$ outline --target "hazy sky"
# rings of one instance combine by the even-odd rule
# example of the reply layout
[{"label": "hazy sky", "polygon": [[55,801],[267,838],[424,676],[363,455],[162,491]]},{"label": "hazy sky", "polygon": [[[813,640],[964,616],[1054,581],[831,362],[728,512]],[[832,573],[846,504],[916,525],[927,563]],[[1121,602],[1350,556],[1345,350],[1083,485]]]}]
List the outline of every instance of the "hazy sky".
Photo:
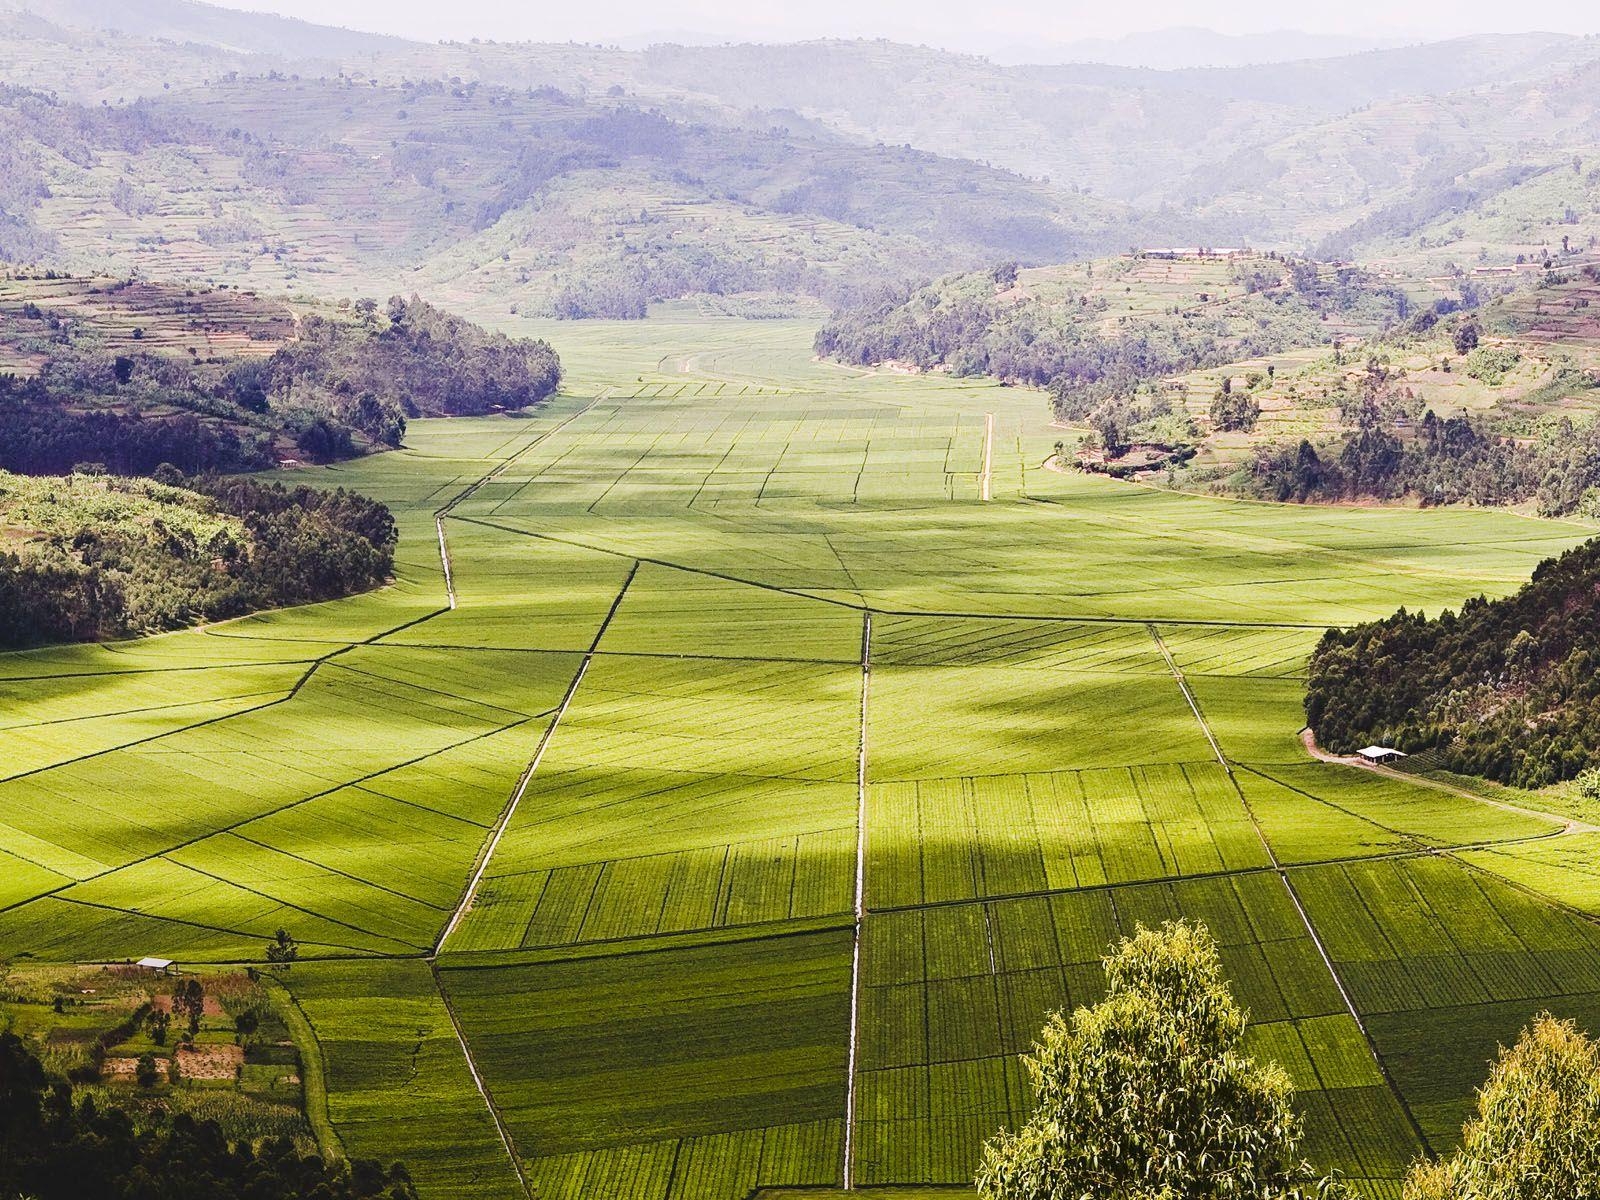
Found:
[{"label": "hazy sky", "polygon": [[1181,26],[1203,26],[1227,33],[1253,33],[1291,28],[1313,32],[1376,37],[1439,37],[1473,32],[1554,31],[1600,34],[1600,17],[1592,0],[1386,0],[1345,0],[1335,3],[1286,5],[1280,0],[1216,0],[1210,3],[1176,0],[796,0],[456,0],[442,5],[438,0],[220,0],[229,7],[271,11],[328,24],[421,38],[609,41],[648,33],[685,31],[754,40],[786,40],[823,36],[881,36],[959,46],[964,33],[988,43],[997,37],[1065,41]]}]

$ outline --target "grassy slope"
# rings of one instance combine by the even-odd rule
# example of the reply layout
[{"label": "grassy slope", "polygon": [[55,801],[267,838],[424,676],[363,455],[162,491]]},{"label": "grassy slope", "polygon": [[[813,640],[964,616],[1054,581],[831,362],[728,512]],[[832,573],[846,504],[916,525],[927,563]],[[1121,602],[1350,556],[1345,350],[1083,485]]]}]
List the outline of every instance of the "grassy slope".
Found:
[{"label": "grassy slope", "polygon": [[[0,952],[69,960],[168,951],[185,960],[253,958],[278,924],[290,927],[307,957],[287,976],[328,1057],[329,1114],[351,1154],[407,1158],[427,1194],[517,1195],[517,1185],[423,962],[588,648],[596,651],[440,965],[479,1066],[542,1195],[744,1197],[752,1188],[837,1183],[842,1146],[863,605],[874,609],[867,713],[868,853],[854,1153],[860,1182],[960,1183],[984,1134],[1024,1111],[1015,1060],[1049,1008],[1097,998],[1099,953],[1117,931],[1179,911],[1206,919],[1221,939],[1259,1051],[1283,1061],[1300,1086],[1315,1155],[1385,1196],[1418,1144],[1403,1103],[1435,1142],[1447,1142],[1491,1046],[1541,1007],[1587,1016],[1600,985],[1600,946],[1587,924],[1464,863],[1451,848],[1488,843],[1515,857],[1556,824],[1305,758],[1296,741],[1300,665],[1318,626],[1515,588],[1535,563],[1588,531],[1496,513],[1323,510],[1201,500],[1039,470],[1055,438],[1040,395],[978,382],[853,371],[810,361],[804,325],[677,319],[645,326],[563,325],[570,394],[531,420],[418,422],[410,450],[327,472],[393,505],[403,521],[397,586],[382,593],[118,647],[67,648],[0,658],[1,688],[30,757],[0,782],[3,849],[19,862],[0,911]],[[1381,1073],[1266,855],[1257,824],[1300,894],[1383,1056]],[[447,520],[459,607],[445,607],[433,510],[501,465]],[[137,717],[141,679],[213,709]],[[1515,859],[1517,883],[1588,903],[1565,875]],[[255,672],[277,702],[233,718],[216,708]],[[1172,677],[1163,643],[1240,781],[1235,791]],[[994,501],[976,500],[986,412],[995,414]],[[656,1094],[667,1071],[697,1102]],[[194,782],[185,807],[169,803],[174,779]]]}]

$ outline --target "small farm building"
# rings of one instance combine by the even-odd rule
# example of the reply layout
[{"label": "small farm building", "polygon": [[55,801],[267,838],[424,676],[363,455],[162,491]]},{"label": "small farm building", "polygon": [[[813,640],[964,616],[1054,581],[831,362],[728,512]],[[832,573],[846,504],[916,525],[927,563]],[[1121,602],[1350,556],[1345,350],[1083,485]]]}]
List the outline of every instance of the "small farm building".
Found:
[{"label": "small farm building", "polygon": [[141,968],[160,974],[171,974],[175,964],[173,960],[156,957],[146,957],[139,960],[136,965]]},{"label": "small farm building", "polygon": [[1387,763],[1406,757],[1404,753],[1389,747],[1372,745],[1361,749],[1357,752],[1359,757],[1370,763]]}]

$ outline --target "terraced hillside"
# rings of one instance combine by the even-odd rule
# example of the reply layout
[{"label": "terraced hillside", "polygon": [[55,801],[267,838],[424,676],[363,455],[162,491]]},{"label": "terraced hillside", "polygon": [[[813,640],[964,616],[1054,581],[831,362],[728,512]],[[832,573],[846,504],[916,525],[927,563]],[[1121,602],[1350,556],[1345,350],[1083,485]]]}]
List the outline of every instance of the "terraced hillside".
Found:
[{"label": "terraced hillside", "polygon": [[1115,935],[1180,912],[1207,921],[1252,1020],[1251,1047],[1293,1075],[1315,1158],[1352,1176],[1364,1196],[1395,1197],[1408,1159],[1453,1140],[1492,1051],[1540,1008],[1600,1022],[1600,941],[1592,827],[1395,776],[1310,759],[1298,739],[1302,664],[1324,625],[1513,591],[1539,561],[1590,536],[1590,527],[1486,511],[1289,508],[1176,495],[1041,469],[1057,436],[1038,392],[813,362],[806,325],[679,319],[563,328],[566,393],[532,416],[416,422],[408,449],[316,474],[384,500],[402,522],[393,588],[141,642],[0,656],[7,761],[0,783],[0,957],[48,962],[167,955],[189,965],[257,960],[280,925],[299,942],[302,960],[282,975],[321,1046],[330,1118],[350,1153],[407,1160],[425,1196],[740,1199],[759,1189],[965,1182],[983,1136],[1021,1116],[1026,1094],[1016,1060],[1050,1009],[1099,997],[1098,958]]},{"label": "terraced hillside", "polygon": [[337,297],[421,290],[444,303],[480,300],[492,315],[637,316],[655,300],[752,292],[835,300],[895,280],[1001,257],[1057,258],[1140,240],[1142,220],[1121,206],[1067,193],[972,161],[943,158],[905,146],[859,146],[814,129],[718,126],[669,117],[621,96],[584,97],[547,86],[512,89],[425,78],[389,86],[275,73],[264,78],[229,75],[120,106],[85,106],[15,87],[0,91],[1,255],[24,261]]}]

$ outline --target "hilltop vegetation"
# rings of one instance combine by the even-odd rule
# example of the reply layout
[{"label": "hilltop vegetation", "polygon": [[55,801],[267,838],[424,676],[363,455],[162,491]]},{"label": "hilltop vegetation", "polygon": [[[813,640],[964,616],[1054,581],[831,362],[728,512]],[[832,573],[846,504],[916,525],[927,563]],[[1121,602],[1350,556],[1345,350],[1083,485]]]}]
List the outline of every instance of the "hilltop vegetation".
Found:
[{"label": "hilltop vegetation", "polygon": [[31,477],[0,474],[0,646],[113,639],[239,615],[250,610],[329,599],[380,586],[391,572],[397,529],[385,506],[350,492],[266,485],[246,479],[168,477],[171,483],[91,476]]},{"label": "hilltop vegetation", "polygon": [[0,339],[0,409],[0,468],[27,473],[64,473],[89,462],[117,474],[146,475],[165,463],[189,473],[262,469],[294,457],[323,463],[400,445],[408,417],[474,414],[529,407],[552,394],[560,380],[559,360],[548,344],[492,334],[413,298],[392,298],[381,313],[371,301],[299,316],[283,305],[228,291],[181,289],[148,284],[20,277],[0,286],[0,312],[8,318]]},{"label": "hilltop vegetation", "polygon": [[[1171,375],[1299,347],[1326,344],[1346,335],[1383,328],[1408,314],[1407,293],[1355,270],[1272,256],[1153,253],[1066,267],[1018,270],[1014,265],[948,278],[928,287],[835,317],[816,337],[819,354],[862,365],[893,362],[960,375],[988,374],[1010,382],[1047,386],[1057,419],[1092,428],[1094,445],[1107,461],[1118,459],[1132,443],[1148,440],[1169,444],[1196,442],[1201,436],[1197,422],[1160,383]],[[1227,386],[1206,419],[1228,429],[1254,423],[1250,401]]]},{"label": "hilltop vegetation", "polygon": [[[1455,302],[1432,306],[1383,335],[1268,378],[1244,365],[1211,374],[1247,381],[1249,394],[1264,415],[1262,436],[1200,461],[1189,481],[1274,500],[1371,500],[1532,506],[1549,515],[1600,513],[1600,391],[1600,356],[1589,305],[1599,291],[1600,265],[1572,261],[1526,278],[1527,287],[1463,311]],[[1187,381],[1192,393],[1215,381],[1198,375]]]},{"label": "hilltop vegetation", "polygon": [[1600,763],[1600,669],[1595,657],[1600,633],[1600,541],[1593,541],[1538,566],[1530,583],[1515,595],[1497,601],[1474,600],[1432,619],[1402,609],[1388,619],[1328,632],[1311,657],[1305,706],[1308,722],[1325,748],[1345,754],[1371,742],[1390,745],[1409,753],[1430,749],[1438,766],[1523,787],[1537,787],[1572,778]]},{"label": "hilltop vegetation", "polygon": [[1406,314],[1408,300],[1397,288],[1376,285],[1354,269],[1323,269],[1314,263],[1253,255],[1173,255],[1154,253],[1067,267],[1018,270],[1015,264],[954,277],[836,318],[817,335],[817,349],[827,356],[863,365],[893,361],[965,375],[986,374],[1008,381],[1052,386],[1062,411],[1080,410],[1093,400],[1161,375],[1277,349],[1323,342],[1354,327],[1376,327]]}]

